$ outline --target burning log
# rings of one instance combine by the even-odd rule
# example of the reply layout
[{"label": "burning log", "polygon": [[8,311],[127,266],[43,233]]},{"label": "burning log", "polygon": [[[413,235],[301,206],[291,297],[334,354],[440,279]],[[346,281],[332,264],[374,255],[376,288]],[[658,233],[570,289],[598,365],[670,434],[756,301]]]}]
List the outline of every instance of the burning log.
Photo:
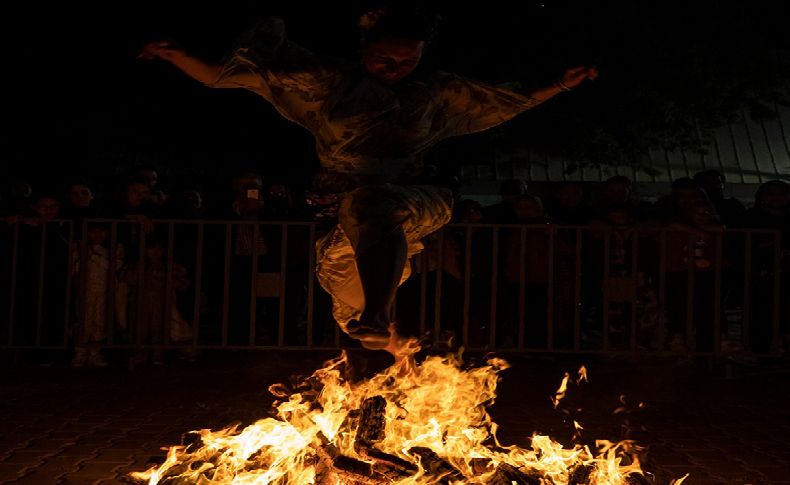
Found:
[{"label": "burning log", "polygon": [[497,468],[495,473],[486,485],[541,485],[543,481],[540,475],[536,473],[525,473],[517,468],[505,463],[501,463]]},{"label": "burning log", "polygon": [[432,450],[426,447],[415,447],[408,450],[410,454],[419,456],[421,460],[421,465],[426,474],[437,477],[442,477],[442,483],[448,483],[452,481],[465,480],[463,474],[456,468],[448,462],[440,457]]},{"label": "burning log", "polygon": [[654,483],[644,475],[640,473],[631,473],[626,476],[624,481],[626,485],[651,485]]},{"label": "burning log", "polygon": [[385,438],[386,414],[386,400],[380,396],[373,396],[364,401],[361,408],[361,413],[355,439],[355,448],[360,447],[360,448],[371,447],[375,443],[381,441]]},{"label": "burning log", "polygon": [[375,461],[376,464],[401,470],[413,474],[417,472],[418,468],[412,463],[399,457],[379,450],[375,448],[360,448],[358,451],[363,457]]},{"label": "burning log", "polygon": [[333,467],[336,473],[343,478],[366,483],[375,482],[373,483],[396,481],[412,476],[417,470],[412,466],[406,469],[388,463],[378,462],[372,464],[343,455],[339,455],[333,461]]},{"label": "burning log", "polygon": [[417,472],[418,468],[412,463],[397,456],[379,450],[373,445],[385,439],[386,415],[386,400],[380,396],[373,396],[364,401],[356,419],[349,421],[350,426],[358,422],[356,433],[354,448],[361,456],[375,462],[373,469],[386,476],[394,475],[399,476],[403,475],[409,476]]}]

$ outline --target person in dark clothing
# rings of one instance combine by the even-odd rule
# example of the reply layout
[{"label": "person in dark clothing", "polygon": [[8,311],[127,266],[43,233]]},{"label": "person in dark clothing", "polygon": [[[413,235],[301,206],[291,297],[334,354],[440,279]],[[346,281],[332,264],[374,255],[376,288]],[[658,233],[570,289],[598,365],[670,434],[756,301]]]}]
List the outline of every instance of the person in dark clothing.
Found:
[{"label": "person in dark clothing", "polygon": [[508,180],[501,183],[500,188],[500,195],[502,200],[498,203],[484,208],[483,214],[487,222],[492,223],[511,223],[513,219],[514,205],[515,201],[520,197],[527,194],[528,190],[527,182],[521,180]]},{"label": "person in dark clothing", "polygon": [[726,180],[723,174],[717,170],[706,170],[694,174],[694,180],[699,187],[702,188],[714,206],[722,222],[726,225],[730,225],[737,221],[744,213],[746,209],[742,202],[734,198],[726,198],[724,195],[725,184]]}]

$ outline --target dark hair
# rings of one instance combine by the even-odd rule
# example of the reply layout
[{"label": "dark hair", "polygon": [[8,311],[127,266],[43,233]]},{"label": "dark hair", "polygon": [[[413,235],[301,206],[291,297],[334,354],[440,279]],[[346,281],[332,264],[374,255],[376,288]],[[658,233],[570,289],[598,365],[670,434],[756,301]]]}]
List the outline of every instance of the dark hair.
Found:
[{"label": "dark hair", "polygon": [[438,15],[429,13],[417,6],[390,5],[383,6],[376,10],[376,19],[371,26],[363,29],[363,43],[365,44],[385,38],[398,38],[422,41],[430,43],[435,37],[440,19]]},{"label": "dark hair", "polygon": [[757,190],[755,194],[755,202],[759,203],[760,199],[764,196],[765,191],[770,188],[776,188],[786,192],[790,193],[790,185],[786,182],[779,180],[770,180],[760,185]]},{"label": "dark hair", "polygon": [[49,187],[41,189],[34,190],[32,196],[29,200],[30,204],[32,205],[38,202],[43,199],[54,199],[61,203],[61,197],[57,193],[57,191]]},{"label": "dark hair", "polygon": [[698,172],[694,175],[693,180],[698,183],[701,183],[705,178],[710,177],[716,177],[721,179],[726,180],[725,176],[719,171],[714,169],[709,169],[711,170],[706,170]]},{"label": "dark hair", "polygon": [[79,185],[87,187],[93,192],[95,192],[95,186],[86,179],[81,177],[71,177],[73,178],[68,178],[63,186],[64,192],[68,192],[72,188]]},{"label": "dark hair", "polygon": [[144,162],[135,163],[132,170],[132,174],[139,174],[145,171],[151,171],[159,173],[160,170],[155,163],[146,161]]},{"label": "dark hair", "polygon": [[126,178],[122,187],[125,192],[129,187],[136,184],[148,186],[148,181],[144,177],[138,176],[131,176]]},{"label": "dark hair", "polygon": [[696,189],[700,189],[699,185],[692,179],[688,177],[680,177],[682,178],[675,179],[672,183],[672,190],[689,188]]}]

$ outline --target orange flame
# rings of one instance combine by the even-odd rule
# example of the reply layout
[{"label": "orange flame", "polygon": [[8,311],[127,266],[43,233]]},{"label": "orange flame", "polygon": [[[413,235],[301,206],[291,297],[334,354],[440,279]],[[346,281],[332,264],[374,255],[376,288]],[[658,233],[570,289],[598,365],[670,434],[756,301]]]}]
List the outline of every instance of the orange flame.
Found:
[{"label": "orange flame", "polygon": [[[216,431],[205,429],[196,432],[201,441],[195,445],[170,447],[165,463],[144,472],[131,473],[132,478],[154,485],[166,478],[178,477],[175,483],[226,484],[321,484],[340,485],[348,483],[343,477],[321,468],[321,458],[330,447],[345,456],[368,463],[373,462],[355,450],[355,431],[346,425],[367,398],[379,396],[386,400],[384,437],[375,444],[376,449],[411,463],[417,471],[407,478],[390,481],[401,485],[438,483],[438,477],[423,468],[423,459],[412,451],[416,447],[427,448],[459,472],[459,479],[448,482],[458,484],[486,484],[500,466],[509,465],[525,473],[539,474],[544,484],[567,484],[574,467],[585,466],[591,471],[587,483],[621,485],[629,474],[642,473],[637,456],[641,449],[632,442],[597,442],[597,453],[579,445],[568,448],[544,435],[533,435],[529,448],[501,445],[496,436],[497,427],[486,410],[495,400],[499,372],[510,366],[503,359],[491,358],[482,366],[463,370],[460,352],[443,357],[432,356],[417,364],[412,356],[418,346],[410,345],[412,353],[370,379],[359,383],[351,383],[343,378],[343,370],[348,364],[345,354],[316,371],[310,380],[320,383],[318,394],[292,393],[276,405],[274,417],[262,419],[241,430],[232,427]],[[567,391],[569,375],[565,375],[552,401],[556,407]],[[586,379],[586,369],[581,367],[578,380]],[[476,460],[488,464],[482,469],[474,464]],[[581,425],[574,421],[575,430],[582,430]]]}]

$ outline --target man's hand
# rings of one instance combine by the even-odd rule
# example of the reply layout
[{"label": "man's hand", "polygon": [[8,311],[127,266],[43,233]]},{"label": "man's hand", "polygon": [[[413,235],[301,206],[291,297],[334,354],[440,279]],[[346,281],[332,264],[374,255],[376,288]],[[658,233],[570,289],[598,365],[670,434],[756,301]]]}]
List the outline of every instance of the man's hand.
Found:
[{"label": "man's hand", "polygon": [[137,58],[148,60],[152,60],[157,58],[170,61],[171,60],[180,53],[182,53],[182,50],[174,46],[173,42],[165,40],[157,41],[146,44],[140,52]]},{"label": "man's hand", "polygon": [[587,79],[593,80],[597,78],[598,72],[596,68],[587,66],[581,66],[567,69],[558,82],[559,85],[571,89],[579,85]]}]

